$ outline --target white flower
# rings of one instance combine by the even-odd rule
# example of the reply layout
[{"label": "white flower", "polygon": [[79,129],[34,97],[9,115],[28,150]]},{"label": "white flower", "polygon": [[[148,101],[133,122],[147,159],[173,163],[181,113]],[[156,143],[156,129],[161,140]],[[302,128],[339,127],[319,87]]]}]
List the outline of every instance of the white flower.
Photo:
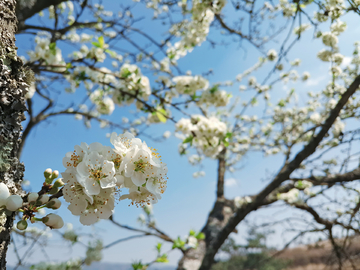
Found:
[{"label": "white flower", "polygon": [[332,33],[335,33],[333,34],[338,35],[346,30],[347,26],[346,23],[339,20],[338,20],[331,25],[331,29]]},{"label": "white flower", "polygon": [[173,80],[174,81],[176,85],[175,86],[176,91],[180,94],[185,94],[192,95],[198,90],[202,89],[206,89],[208,86],[208,81],[200,76],[177,76],[179,77],[174,77]]},{"label": "white flower", "polygon": [[160,170],[159,168],[158,176],[151,177],[147,180],[146,184],[146,188],[153,194],[158,198],[156,199],[161,199],[161,196],[165,191],[167,187],[167,181],[165,178],[168,170],[165,164],[162,164]]},{"label": "white flower", "polygon": [[318,113],[317,112],[313,113],[310,117],[310,120],[315,124],[320,124],[322,121],[321,115]]},{"label": "white flower", "polygon": [[294,34],[299,35],[303,32],[310,28],[311,27],[310,24],[303,24],[298,27],[294,28]]},{"label": "white flower", "polygon": [[229,103],[231,96],[231,94],[229,94],[225,91],[223,90],[219,90],[215,88],[216,89],[209,89],[203,92],[199,101],[198,104],[204,104],[207,106],[211,106],[220,107],[225,106]]},{"label": "white flower", "polygon": [[254,86],[257,84],[256,78],[252,76],[252,77],[249,78],[248,82],[249,86],[253,87]]},{"label": "white flower", "polygon": [[299,66],[301,62],[301,60],[297,58],[298,59],[296,59],[292,62],[291,63],[292,66]]},{"label": "white flower", "polygon": [[324,44],[324,45],[332,47],[335,47],[336,46],[338,42],[338,37],[337,39],[336,35],[330,32],[326,32],[322,34],[322,40]]},{"label": "white flower", "polygon": [[99,194],[100,188],[110,188],[116,186],[115,169],[113,162],[107,160],[96,151],[93,151],[84,155],[83,161],[78,164],[77,169],[77,179],[80,184],[84,187],[86,192],[90,195],[95,195]]},{"label": "white flower", "polygon": [[93,245],[89,246],[86,252],[86,257],[84,261],[86,265],[92,265],[90,264],[94,261],[99,261],[102,259],[102,255],[101,252],[103,248],[102,242],[99,240],[97,240],[95,244],[96,245]]},{"label": "white flower", "polygon": [[193,115],[191,119],[180,119],[176,125],[176,129],[181,132],[188,137],[192,138],[192,144],[203,152],[207,156],[211,157],[215,157],[224,147],[222,143],[219,143],[225,138],[227,131],[227,125],[215,117],[211,117],[207,118],[201,115]]},{"label": "white flower", "polygon": [[318,58],[323,61],[328,62],[330,61],[332,56],[332,52],[328,50],[323,49],[319,51],[317,55]]},{"label": "white flower", "polygon": [[268,51],[267,56],[270,61],[272,61],[276,60],[277,56],[278,56],[276,51],[273,49],[272,49]]},{"label": "white flower", "polygon": [[88,203],[93,203],[93,197],[86,194],[83,187],[80,183],[77,182],[75,174],[71,172],[68,173],[64,172],[66,173],[62,173],[62,175],[67,183],[64,187],[63,190],[63,196],[66,202],[69,202],[70,204],[68,208],[72,213],[74,215],[80,215],[86,210]]},{"label": "white flower", "polygon": [[338,66],[334,66],[332,67],[331,68],[331,73],[335,76],[337,77],[338,76],[342,73],[342,68]]},{"label": "white flower", "polygon": [[[68,209],[75,215],[80,216],[80,222],[85,225],[92,225],[100,219],[107,219],[112,215],[115,204],[115,193],[121,188],[125,188],[129,190],[129,194],[122,195],[119,200],[128,199],[132,200],[132,204],[140,206],[156,203],[166,189],[167,181],[167,168],[166,164],[162,162],[159,155],[155,149],[149,148],[146,144],[129,132],[118,135],[112,132],[110,140],[114,147],[103,146],[99,143],[93,143],[89,145],[84,143],[80,146],[76,146],[74,153],[67,153],[63,161],[66,171],[62,173],[64,183],[63,194],[65,200],[70,203]],[[54,202],[50,201],[47,206],[51,207]]]},{"label": "white flower", "polygon": [[131,177],[132,182],[137,186],[141,186],[146,183],[147,179],[151,177],[158,177],[158,172],[160,165],[154,160],[153,156],[153,152],[148,148],[146,144],[144,144],[139,147],[138,145],[133,146],[130,150],[126,155],[122,164],[124,168],[124,175],[127,177]]},{"label": "white flower", "polygon": [[339,53],[336,53],[332,55],[332,59],[335,63],[336,65],[340,65],[342,62],[344,58],[344,56]]},{"label": "white flower", "polygon": [[188,246],[192,248],[196,248],[198,244],[198,239],[197,241],[196,237],[192,236],[189,236],[187,240],[187,242]]},{"label": "white flower", "polygon": [[81,143],[81,145],[79,146],[77,145],[73,148],[75,148],[74,152],[70,152],[66,153],[66,154],[62,161],[63,162],[63,166],[68,169],[75,169],[80,162],[81,162],[86,152],[87,153],[89,149],[89,146],[85,143]]},{"label": "white flower", "polygon": [[141,145],[141,140],[137,138],[135,138],[133,134],[129,132],[124,132],[126,133],[117,135],[117,133],[113,132],[111,135],[110,139],[111,145],[112,143],[117,153],[122,154],[126,153],[130,148],[133,145]]},{"label": "white flower", "polygon": [[292,189],[286,193],[284,193],[278,194],[278,199],[283,200],[291,204],[299,201],[299,190],[295,188],[293,189]]},{"label": "white flower", "polygon": [[119,200],[129,199],[133,202],[130,203],[133,205],[139,206],[143,206],[149,204],[153,204],[157,203],[157,199],[155,195],[154,195],[145,188],[143,187],[139,187],[135,185],[129,189],[129,194],[122,195]]},{"label": "white flower", "polygon": [[194,178],[204,177],[205,176],[205,172],[203,171],[197,171],[199,172],[194,172],[193,175]]},{"label": "white flower", "polygon": [[91,204],[89,203],[86,209],[80,216],[80,222],[84,225],[91,225],[95,223],[100,219],[108,219],[113,213],[114,206],[114,201],[113,190],[111,189],[101,189],[100,193],[97,195],[93,196],[93,201]]},{"label": "white flower", "polygon": [[68,229],[64,232],[63,237],[65,239],[72,242],[76,242],[78,238],[78,236],[72,228],[66,228]]},{"label": "white flower", "polygon": [[252,202],[252,200],[249,196],[241,197],[238,196],[234,198],[234,203],[237,208],[239,208],[246,204],[248,204]]},{"label": "white flower", "polygon": [[166,139],[170,137],[171,136],[171,132],[169,131],[165,131],[163,135],[164,138]]},{"label": "white flower", "polygon": [[310,77],[310,73],[308,72],[304,72],[301,79],[304,81],[308,80]]},{"label": "white flower", "polygon": [[342,122],[341,121],[339,117],[337,118],[336,119],[336,120],[333,125],[332,134],[333,132],[334,137],[339,137],[341,133],[342,133],[345,127],[345,124]]}]

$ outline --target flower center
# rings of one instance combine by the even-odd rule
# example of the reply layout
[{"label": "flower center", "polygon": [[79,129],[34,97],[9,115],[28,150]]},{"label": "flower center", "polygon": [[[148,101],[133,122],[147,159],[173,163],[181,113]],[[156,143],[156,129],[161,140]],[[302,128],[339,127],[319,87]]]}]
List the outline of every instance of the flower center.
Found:
[{"label": "flower center", "polygon": [[115,169],[118,170],[120,166],[122,158],[120,155],[116,155],[118,156],[116,158],[112,160],[114,164]]},{"label": "flower center", "polygon": [[143,161],[142,159],[139,160],[134,162],[135,166],[134,171],[136,172],[140,172],[144,173],[145,172],[145,168],[148,166],[148,162],[147,161]]},{"label": "flower center", "polygon": [[70,158],[70,162],[67,162],[67,166],[70,166],[77,167],[77,166],[81,161],[81,160],[80,156],[77,155],[75,151],[74,151],[71,156]]},{"label": "flower center", "polygon": [[103,178],[105,178],[108,176],[102,172],[102,167],[99,168],[95,169],[90,169],[90,178],[93,178],[95,180],[99,180]]}]

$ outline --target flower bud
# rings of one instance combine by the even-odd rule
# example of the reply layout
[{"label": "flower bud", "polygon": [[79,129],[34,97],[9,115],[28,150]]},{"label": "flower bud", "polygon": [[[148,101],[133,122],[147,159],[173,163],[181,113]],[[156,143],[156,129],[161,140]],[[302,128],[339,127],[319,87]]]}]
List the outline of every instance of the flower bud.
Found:
[{"label": "flower bud", "polygon": [[21,196],[17,195],[12,195],[8,197],[6,201],[6,209],[10,211],[15,211],[19,209],[22,205],[23,204],[23,200],[22,200]]},{"label": "flower bud", "polygon": [[53,173],[51,168],[49,168],[45,170],[44,173],[44,177],[47,179],[51,177],[52,173]]},{"label": "flower bud", "polygon": [[42,219],[43,223],[49,227],[53,229],[59,229],[63,227],[64,223],[61,217],[55,214],[49,214],[43,218]]},{"label": "flower bud", "polygon": [[61,201],[59,199],[55,198],[52,199],[48,202],[46,206],[47,208],[56,209],[60,208],[61,204]]},{"label": "flower bud", "polygon": [[56,187],[52,187],[49,192],[49,194],[53,194],[52,195],[57,193],[58,192],[58,188]]},{"label": "flower bud", "polygon": [[44,204],[48,202],[49,200],[49,196],[47,195],[43,195],[39,198],[39,202],[42,204]]},{"label": "flower bud", "polygon": [[37,211],[39,215],[45,215],[46,214],[46,210],[43,208],[39,209]]},{"label": "flower bud", "polygon": [[38,193],[34,192],[28,194],[28,199],[27,197],[28,202],[35,202],[38,198],[39,197]]},{"label": "flower bud", "polygon": [[27,221],[23,220],[20,220],[17,224],[17,229],[21,230],[25,230],[26,229],[28,225]]},{"label": "flower bud", "polygon": [[56,179],[59,175],[59,171],[57,170],[55,170],[52,172],[51,179]]},{"label": "flower bud", "polygon": [[9,189],[8,188],[4,183],[0,183],[0,207],[6,204],[6,201],[7,199],[10,195]]},{"label": "flower bud", "polygon": [[54,187],[58,188],[64,186],[64,181],[63,183],[62,178],[58,179],[57,179],[54,184],[53,187]]}]

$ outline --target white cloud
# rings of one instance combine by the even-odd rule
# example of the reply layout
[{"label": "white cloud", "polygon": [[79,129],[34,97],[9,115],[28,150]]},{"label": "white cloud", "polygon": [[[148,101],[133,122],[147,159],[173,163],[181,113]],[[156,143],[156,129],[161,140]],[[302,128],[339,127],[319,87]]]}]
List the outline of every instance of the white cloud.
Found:
[{"label": "white cloud", "polygon": [[325,74],[324,76],[322,76],[312,79],[308,79],[306,83],[307,86],[315,86],[317,85],[327,77]]},{"label": "white cloud", "polygon": [[352,59],[352,57],[344,57],[343,61],[340,67],[343,68],[344,68],[350,64]]},{"label": "white cloud", "polygon": [[225,186],[228,187],[237,186],[237,184],[236,179],[232,178],[228,178],[230,179],[226,179],[225,182]]}]

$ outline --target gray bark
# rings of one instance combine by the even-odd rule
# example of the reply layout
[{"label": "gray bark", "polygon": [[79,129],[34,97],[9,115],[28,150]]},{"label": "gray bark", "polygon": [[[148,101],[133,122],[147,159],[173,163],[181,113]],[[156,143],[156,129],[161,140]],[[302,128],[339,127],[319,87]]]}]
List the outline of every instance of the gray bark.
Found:
[{"label": "gray bark", "polygon": [[[15,42],[15,35],[17,22],[15,10],[16,4],[15,0],[0,0],[0,182],[5,183],[9,189],[11,194],[22,194],[21,181],[23,177],[24,167],[19,161],[17,157],[17,153],[19,146],[22,128],[20,123],[25,119],[24,112],[26,109],[24,96],[28,89],[28,85],[25,82],[26,78],[21,59],[17,57]],[[6,215],[5,211],[0,211],[0,270],[6,269],[6,255],[10,241],[10,234],[13,223],[14,214]]]},{"label": "gray bark", "polygon": [[37,13],[53,5],[55,6],[63,2],[68,1],[66,0],[18,0],[17,3],[16,14],[19,22],[18,26],[18,30],[21,31],[24,26],[26,20],[30,18],[36,14]]}]

